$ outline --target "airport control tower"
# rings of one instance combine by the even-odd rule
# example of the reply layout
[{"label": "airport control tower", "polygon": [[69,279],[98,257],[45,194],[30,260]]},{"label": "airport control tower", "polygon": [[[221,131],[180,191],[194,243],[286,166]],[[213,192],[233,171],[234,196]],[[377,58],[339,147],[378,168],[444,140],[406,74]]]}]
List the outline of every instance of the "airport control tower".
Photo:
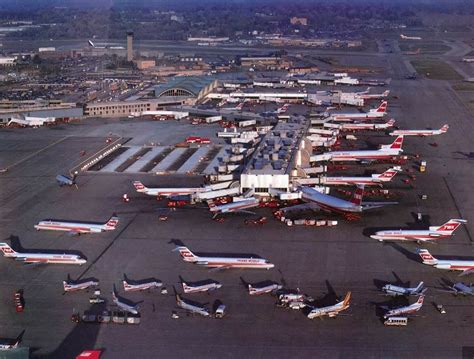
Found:
[{"label": "airport control tower", "polygon": [[127,32],[127,61],[133,61],[133,32]]}]

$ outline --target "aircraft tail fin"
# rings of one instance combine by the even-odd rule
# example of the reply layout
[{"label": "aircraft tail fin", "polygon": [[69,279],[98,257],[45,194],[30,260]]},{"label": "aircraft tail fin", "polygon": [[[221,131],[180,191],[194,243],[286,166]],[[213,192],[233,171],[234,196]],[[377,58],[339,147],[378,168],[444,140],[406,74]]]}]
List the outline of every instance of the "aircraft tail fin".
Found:
[{"label": "aircraft tail fin", "polygon": [[380,174],[377,177],[377,178],[385,182],[387,182],[391,180],[397,173],[397,170],[393,168],[391,168]]},{"label": "aircraft tail fin", "polygon": [[95,44],[90,40],[88,40],[88,43],[90,47],[95,48]]},{"label": "aircraft tail fin", "polygon": [[105,224],[106,227],[113,229],[117,226],[119,222],[119,218],[117,217],[115,213],[114,213],[110,218]]},{"label": "aircraft tail fin", "polygon": [[421,293],[424,286],[424,282],[422,281],[420,281],[420,282],[416,288],[415,289],[415,293]]},{"label": "aircraft tail fin", "polygon": [[357,184],[357,187],[351,199],[351,203],[352,203],[359,206],[362,205],[362,201],[364,192],[364,185],[362,184]]},{"label": "aircraft tail fin", "polygon": [[133,185],[135,188],[137,192],[144,192],[147,188],[147,187],[143,185],[141,181],[135,181],[134,180]]},{"label": "aircraft tail fin", "polygon": [[383,92],[383,97],[385,97],[389,96],[390,92],[390,90],[387,90]]},{"label": "aircraft tail fin", "polygon": [[402,149],[402,148],[404,137],[403,135],[399,135],[394,141],[388,148],[391,149]]},{"label": "aircraft tail fin", "polygon": [[381,113],[385,113],[387,109],[388,103],[387,101],[383,101],[376,110],[376,112]]},{"label": "aircraft tail fin", "polygon": [[462,223],[466,223],[467,221],[460,219],[450,219],[450,220],[441,226],[436,229],[436,231],[449,232],[451,235]]},{"label": "aircraft tail fin", "polygon": [[343,307],[345,307],[349,306],[351,297],[351,291],[349,291],[346,295],[343,301]]},{"label": "aircraft tail fin", "polygon": [[449,126],[450,125],[446,124],[444,125],[440,128],[440,132],[442,133],[446,133],[448,131],[449,127]]},{"label": "aircraft tail fin", "polygon": [[437,259],[431,255],[429,251],[426,249],[419,249],[417,252],[421,258],[423,262],[423,264],[433,265],[437,263]]},{"label": "aircraft tail fin", "polygon": [[248,290],[250,295],[251,295],[257,292],[256,288],[255,288],[250,284],[248,284]]},{"label": "aircraft tail fin", "polygon": [[424,301],[424,297],[425,297],[424,295],[420,295],[416,303],[420,305],[422,305]]},{"label": "aircraft tail fin", "polygon": [[186,247],[184,246],[178,246],[180,247],[176,247],[175,250],[179,251],[180,254],[184,261],[190,261],[192,262],[197,260],[198,258],[198,256],[197,256]]},{"label": "aircraft tail fin", "polygon": [[18,253],[12,249],[7,243],[0,243],[0,251],[2,251],[5,257],[12,257],[16,255]]},{"label": "aircraft tail fin", "polygon": [[388,127],[392,127],[395,123],[396,122],[395,119],[393,119],[393,118],[389,120],[386,124]]}]

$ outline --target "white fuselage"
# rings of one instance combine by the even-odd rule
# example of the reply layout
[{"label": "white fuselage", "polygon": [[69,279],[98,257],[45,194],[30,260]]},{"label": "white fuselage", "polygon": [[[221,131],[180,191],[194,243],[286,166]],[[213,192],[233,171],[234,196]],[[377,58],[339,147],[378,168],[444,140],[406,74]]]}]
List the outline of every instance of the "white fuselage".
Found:
[{"label": "white fuselage", "polygon": [[64,281],[63,283],[64,291],[68,292],[88,289],[90,287],[98,286],[100,282],[94,281],[89,281],[80,283],[76,283],[68,282]]},{"label": "white fuselage", "polygon": [[474,269],[474,261],[470,260],[436,260],[436,263],[432,264],[431,265],[436,268],[440,269],[465,271]]},{"label": "white fuselage", "polygon": [[182,285],[184,293],[192,293],[205,292],[212,291],[218,289],[222,287],[222,284],[215,282],[203,285],[190,285],[186,283],[183,282]]},{"label": "white fuselage", "polygon": [[349,185],[364,184],[365,186],[376,185],[380,185],[384,182],[389,182],[376,177],[323,177],[321,180],[323,185]]},{"label": "white fuselage", "polygon": [[126,292],[135,291],[142,291],[160,287],[162,286],[162,282],[154,281],[145,283],[135,284],[131,284],[126,281],[123,281],[123,285],[124,289]]},{"label": "white fuselage", "polygon": [[439,135],[443,133],[445,133],[439,130],[395,130],[390,133],[390,136],[397,136],[401,135],[408,136],[422,136],[422,137],[426,136]]},{"label": "white fuselage", "polygon": [[309,187],[301,187],[302,199],[307,202],[313,203],[324,210],[344,213],[347,212],[362,212],[362,206],[354,204],[354,203],[335,197],[320,193],[317,191]]},{"label": "white fuselage", "polygon": [[385,318],[402,315],[403,314],[411,314],[416,312],[420,310],[422,306],[422,302],[421,304],[417,302],[407,306],[390,310],[384,315],[384,319]]},{"label": "white fuselage", "polygon": [[188,303],[182,299],[178,296],[177,297],[177,306],[183,309],[192,313],[198,314],[206,317],[210,316],[210,314],[208,310],[203,307],[202,307]]},{"label": "white fuselage", "polygon": [[330,117],[331,121],[338,122],[348,122],[354,120],[369,120],[374,119],[381,118],[385,116],[386,112],[382,112],[372,111],[374,112],[362,113],[337,113],[330,115]]},{"label": "white fuselage", "polygon": [[184,260],[190,262],[207,267],[216,268],[222,267],[223,268],[248,268],[269,269],[273,268],[275,264],[269,263],[266,259],[247,257],[238,258],[228,257],[199,257],[195,260],[188,260],[186,259]]},{"label": "white fuselage", "polygon": [[309,319],[313,319],[319,317],[325,316],[334,317],[340,312],[348,308],[348,306],[344,307],[342,302],[334,305],[321,308],[314,308],[309,312],[307,316]]},{"label": "white fuselage", "polygon": [[257,207],[259,204],[259,200],[255,198],[249,198],[251,199],[247,199],[226,204],[218,206],[210,207],[210,211],[212,212],[221,213],[228,213],[240,211],[246,209]]},{"label": "white fuselage", "polygon": [[383,231],[379,231],[369,237],[381,241],[389,240],[388,241],[430,241],[437,240],[452,236],[452,231],[423,230],[387,230]]},{"label": "white fuselage", "polygon": [[80,233],[100,233],[106,231],[110,231],[115,229],[115,227],[102,223],[79,222],[69,221],[43,220],[33,227],[37,230],[41,230],[62,231]]},{"label": "white fuselage", "polygon": [[273,292],[278,290],[281,289],[282,289],[282,285],[274,284],[273,285],[269,285],[264,287],[254,287],[250,285],[249,284],[248,290],[249,288],[249,294],[252,295],[260,295]]},{"label": "white fuselage", "polygon": [[370,160],[389,159],[393,157],[397,156],[404,150],[400,149],[396,149],[384,148],[385,149],[373,150],[347,151],[336,151],[327,153],[330,157],[329,161],[351,161]]},{"label": "white fuselage", "polygon": [[193,194],[207,191],[207,189],[205,188],[198,187],[196,188],[147,188],[144,190],[137,190],[137,192],[147,194],[145,195],[153,196],[157,197],[158,196],[166,197],[184,195],[189,195]]},{"label": "white fuselage", "polygon": [[7,256],[5,257],[13,258],[17,261],[20,261],[26,263],[34,263],[57,264],[74,264],[81,265],[86,263],[86,259],[83,258],[78,255],[68,254],[63,254],[29,253],[15,253],[17,254]]},{"label": "white fuselage", "polygon": [[113,302],[121,309],[125,311],[136,315],[138,312],[137,306],[135,306],[129,305],[121,301],[113,294]]}]

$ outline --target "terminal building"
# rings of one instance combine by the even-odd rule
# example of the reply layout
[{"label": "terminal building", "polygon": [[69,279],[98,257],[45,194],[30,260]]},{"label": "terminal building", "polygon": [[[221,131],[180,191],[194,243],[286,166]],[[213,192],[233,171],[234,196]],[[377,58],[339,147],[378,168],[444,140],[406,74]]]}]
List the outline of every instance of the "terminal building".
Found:
[{"label": "terminal building", "polygon": [[87,103],[84,107],[84,116],[95,117],[126,117],[135,113],[139,113],[145,111],[155,111],[163,109],[166,106],[175,106],[183,104],[186,99],[185,97],[167,97],[167,98],[147,100],[127,101]]},{"label": "terminal building", "polygon": [[201,77],[175,77],[165,84],[161,84],[155,87],[155,97],[159,98],[176,97],[174,96],[186,97],[190,99],[195,103],[205,98],[210,93],[219,86],[219,81],[213,77],[207,76]]},{"label": "terminal building", "polygon": [[267,195],[271,193],[272,189],[286,192],[291,190],[291,178],[303,175],[301,168],[309,167],[309,162],[312,151],[312,146],[310,141],[305,138],[307,132],[310,125],[310,119],[302,116],[292,118],[287,122],[280,122],[271,130],[267,133],[258,146],[242,172],[240,178],[241,189],[242,193],[250,189],[254,190],[257,195]]}]

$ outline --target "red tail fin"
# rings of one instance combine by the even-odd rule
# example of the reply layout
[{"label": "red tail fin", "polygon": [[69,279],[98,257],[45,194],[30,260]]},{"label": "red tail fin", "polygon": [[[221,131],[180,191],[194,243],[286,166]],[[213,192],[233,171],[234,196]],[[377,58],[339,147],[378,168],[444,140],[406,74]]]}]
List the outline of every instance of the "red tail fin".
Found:
[{"label": "red tail fin", "polygon": [[389,147],[391,149],[402,149],[403,142],[404,136],[400,135],[394,141]]},{"label": "red tail fin", "polygon": [[386,124],[390,127],[391,127],[395,124],[395,120],[394,119],[390,119]]},{"label": "red tail fin", "polygon": [[108,227],[115,228],[117,225],[119,221],[119,218],[117,216],[113,215],[112,216],[106,223],[107,228]]},{"label": "red tail fin", "polygon": [[388,102],[387,101],[383,101],[377,109],[376,113],[377,112],[386,112],[388,104]]},{"label": "red tail fin", "polygon": [[450,125],[446,124],[444,125],[440,128],[440,132],[445,133],[448,131],[449,127],[449,126]]},{"label": "red tail fin", "polygon": [[452,219],[450,219],[450,220],[438,228],[436,231],[445,231],[451,233],[453,233],[460,225],[460,224],[464,222],[464,220]]},{"label": "red tail fin", "polygon": [[353,196],[351,200],[351,204],[352,203],[359,206],[363,203],[362,202],[364,191],[364,185],[362,184],[358,184]]},{"label": "red tail fin", "polygon": [[146,187],[139,181],[134,181],[133,184],[136,190],[139,191],[143,191]]},{"label": "red tail fin", "polygon": [[378,176],[379,179],[382,179],[388,181],[392,179],[397,173],[396,169],[390,168],[383,173]]}]

